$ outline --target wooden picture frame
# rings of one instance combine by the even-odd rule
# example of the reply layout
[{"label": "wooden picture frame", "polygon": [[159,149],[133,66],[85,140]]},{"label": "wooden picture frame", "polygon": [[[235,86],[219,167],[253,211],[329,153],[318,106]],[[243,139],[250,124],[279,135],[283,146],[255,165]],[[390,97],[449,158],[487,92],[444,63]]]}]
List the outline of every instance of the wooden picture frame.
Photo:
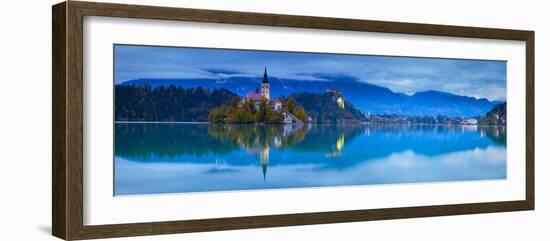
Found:
[{"label": "wooden picture frame", "polygon": [[[534,209],[534,41],[534,32],[530,31],[393,22],[268,14],[160,7],[71,1],[52,6],[52,25],[52,79],[53,83],[52,160],[52,232],[54,236],[68,240],[166,234],[223,230],[334,223],[407,218],[530,210]],[[83,16],[98,16],[217,23],[356,31],[459,37],[470,38],[525,41],[526,45],[525,53],[526,67],[526,113],[525,200],[482,203],[392,208],[274,215],[142,223],[88,226],[83,224],[83,87]]]}]

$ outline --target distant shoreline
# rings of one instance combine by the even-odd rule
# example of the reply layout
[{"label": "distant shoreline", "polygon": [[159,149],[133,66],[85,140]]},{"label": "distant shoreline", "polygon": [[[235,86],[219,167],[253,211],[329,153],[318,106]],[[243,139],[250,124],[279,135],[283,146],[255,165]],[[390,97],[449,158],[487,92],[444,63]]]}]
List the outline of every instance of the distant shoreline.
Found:
[{"label": "distant shoreline", "polygon": [[[221,122],[200,122],[194,121],[196,122],[174,121],[116,121],[113,123],[118,124],[203,124],[224,125],[275,125],[294,125],[296,124],[276,123],[264,123],[260,122],[254,123],[237,123],[229,122],[225,123]],[[320,123],[310,123],[313,124],[322,124]]]},{"label": "distant shoreline", "polygon": [[210,124],[210,122],[199,122],[195,121],[195,122],[192,121],[188,122],[182,121],[114,121],[115,124]]},{"label": "distant shoreline", "polygon": [[[489,125],[485,124],[481,125],[450,124],[434,123],[407,123],[375,122],[368,122],[346,123],[333,123],[313,122],[309,122],[304,124],[321,125],[351,125],[356,124],[377,125],[386,125],[425,126],[462,126],[493,127],[506,127],[506,125]],[[284,123],[231,123],[207,122],[202,122],[192,121],[188,122],[182,121],[115,121],[114,124],[203,124],[226,125],[263,125],[267,126],[274,125],[288,125]]]}]

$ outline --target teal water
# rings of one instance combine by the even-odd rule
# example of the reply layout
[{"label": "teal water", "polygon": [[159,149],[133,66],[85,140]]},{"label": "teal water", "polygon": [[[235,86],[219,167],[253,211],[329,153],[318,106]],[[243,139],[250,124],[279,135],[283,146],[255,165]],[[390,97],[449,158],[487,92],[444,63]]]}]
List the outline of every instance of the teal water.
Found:
[{"label": "teal water", "polygon": [[263,126],[246,124],[240,125],[196,123],[116,123],[115,128],[115,177],[114,181],[115,195],[194,192],[287,188],[406,183],[500,179],[506,179],[506,129],[502,127],[452,126],[430,125],[374,125],[368,124],[346,125],[310,125],[299,128],[290,126],[276,125]]}]

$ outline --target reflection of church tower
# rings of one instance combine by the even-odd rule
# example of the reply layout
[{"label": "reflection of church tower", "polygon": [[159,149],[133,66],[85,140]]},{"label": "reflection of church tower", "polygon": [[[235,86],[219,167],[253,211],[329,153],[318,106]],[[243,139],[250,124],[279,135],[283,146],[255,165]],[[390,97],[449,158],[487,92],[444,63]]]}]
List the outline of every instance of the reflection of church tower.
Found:
[{"label": "reflection of church tower", "polygon": [[269,101],[270,99],[270,85],[268,79],[267,73],[267,69],[265,67],[264,72],[264,74],[263,79],[261,83],[261,95]]},{"label": "reflection of church tower", "polygon": [[269,163],[269,147],[264,147],[260,149],[259,157],[261,166],[262,166],[262,170],[264,179],[265,180],[267,169],[267,167]]}]

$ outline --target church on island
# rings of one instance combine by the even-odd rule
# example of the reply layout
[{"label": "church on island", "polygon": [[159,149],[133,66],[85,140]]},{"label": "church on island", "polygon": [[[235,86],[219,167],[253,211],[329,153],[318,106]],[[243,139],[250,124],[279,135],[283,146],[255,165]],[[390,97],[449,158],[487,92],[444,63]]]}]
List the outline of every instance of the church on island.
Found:
[{"label": "church on island", "polygon": [[267,72],[267,68],[264,68],[264,73],[263,78],[260,85],[260,89],[256,88],[256,91],[251,91],[246,94],[243,99],[243,103],[249,102],[253,102],[256,111],[259,110],[261,102],[265,102],[272,110],[278,113],[282,113],[283,117],[283,122],[287,124],[295,123],[301,125],[304,123],[299,119],[290,113],[283,110],[283,101],[279,98],[274,99],[272,100],[270,96],[270,84]]},{"label": "church on island", "polygon": [[270,86],[267,73],[267,68],[265,68],[263,78],[261,82],[261,91],[259,94],[257,88],[255,92],[251,91],[246,94],[244,98],[245,100],[254,101],[265,101],[269,102],[270,98]]},{"label": "church on island", "polygon": [[307,122],[311,122],[311,117],[309,117],[303,107],[297,104],[294,97],[272,96],[270,82],[267,71],[265,67],[263,77],[258,80],[259,84],[255,91],[250,91],[241,97],[231,98],[223,104],[217,107],[211,109],[208,115],[208,121],[215,123],[246,123],[269,124],[282,124],[295,126],[299,127],[303,125]]}]

